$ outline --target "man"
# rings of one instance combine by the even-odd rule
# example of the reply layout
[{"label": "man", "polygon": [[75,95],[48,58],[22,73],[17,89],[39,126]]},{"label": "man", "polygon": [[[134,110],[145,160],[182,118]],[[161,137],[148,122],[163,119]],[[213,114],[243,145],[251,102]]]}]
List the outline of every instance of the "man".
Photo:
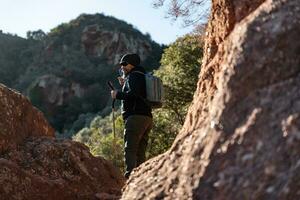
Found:
[{"label": "man", "polygon": [[122,116],[125,123],[124,136],[125,148],[124,146],[125,158],[125,162],[126,168],[125,177],[128,178],[131,172],[134,168],[138,166],[145,161],[145,153],[148,141],[148,135],[153,125],[152,115],[151,111],[151,107],[147,104],[146,95],[145,71],[143,67],[140,66],[140,57],[136,54],[125,54],[120,61],[121,69],[125,75],[124,77],[118,77],[120,85],[122,86],[122,91],[112,90],[111,93],[112,98],[121,100],[121,106]]}]

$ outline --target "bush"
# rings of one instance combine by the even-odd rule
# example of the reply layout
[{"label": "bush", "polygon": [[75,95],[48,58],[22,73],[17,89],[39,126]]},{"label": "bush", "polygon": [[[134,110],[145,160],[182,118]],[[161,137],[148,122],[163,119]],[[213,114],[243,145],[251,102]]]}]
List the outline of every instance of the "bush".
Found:
[{"label": "bush", "polygon": [[161,61],[161,67],[154,73],[161,78],[163,82],[165,90],[165,102],[162,109],[156,110],[153,112],[154,120],[154,127],[149,141],[148,157],[152,157],[162,153],[169,149],[182,126],[184,122],[187,110],[193,98],[193,95],[196,89],[198,77],[200,70],[202,55],[202,46],[203,44],[200,35],[187,35],[178,39],[172,44],[164,50]]},{"label": "bush", "polygon": [[124,143],[123,138],[123,132],[124,126],[122,118],[119,111],[116,114],[115,125],[115,129],[116,133],[114,138],[112,126],[113,121],[112,118],[112,114],[104,118],[100,116],[95,117],[90,123],[89,127],[83,129],[73,136],[73,140],[85,143],[89,147],[92,154],[96,156],[101,156],[106,159],[109,160],[117,167],[122,171],[124,171],[124,160],[123,162],[124,154],[123,147]]}]

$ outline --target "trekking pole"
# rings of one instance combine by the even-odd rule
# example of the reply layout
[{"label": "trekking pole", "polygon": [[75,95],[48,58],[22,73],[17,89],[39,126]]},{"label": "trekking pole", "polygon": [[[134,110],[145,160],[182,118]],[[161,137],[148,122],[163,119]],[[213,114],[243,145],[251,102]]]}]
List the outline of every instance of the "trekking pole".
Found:
[{"label": "trekking pole", "polygon": [[[113,124],[113,153],[114,151],[113,156],[113,161],[116,165],[117,161],[116,163],[116,140],[115,125],[115,99],[113,99],[112,102],[112,116],[113,120],[112,118]],[[110,89],[113,90],[114,90],[114,88],[111,82],[112,81],[108,81],[107,83]]]},{"label": "trekking pole", "polygon": [[[112,102],[112,114],[113,120],[112,118],[113,122],[113,132],[114,142],[115,140],[116,135],[115,132],[115,112],[114,114],[115,110],[115,99],[113,99]],[[107,83],[111,90],[114,90],[114,88],[111,82],[112,81],[108,81]]]}]

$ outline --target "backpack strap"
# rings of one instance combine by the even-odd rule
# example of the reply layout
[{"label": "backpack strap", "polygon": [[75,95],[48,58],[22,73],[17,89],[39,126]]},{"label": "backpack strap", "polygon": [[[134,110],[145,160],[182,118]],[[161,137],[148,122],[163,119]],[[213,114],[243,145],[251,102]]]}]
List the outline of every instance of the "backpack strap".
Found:
[{"label": "backpack strap", "polygon": [[130,73],[137,73],[145,75],[146,74],[140,71],[134,71]]},{"label": "backpack strap", "polygon": [[[151,105],[147,99],[148,98],[145,98],[139,95],[135,95],[138,97],[143,100],[146,105],[150,108],[152,108]],[[141,74],[145,76],[146,74],[140,71],[133,71],[130,73],[136,73]],[[147,93],[146,91],[146,95],[147,97]]]}]

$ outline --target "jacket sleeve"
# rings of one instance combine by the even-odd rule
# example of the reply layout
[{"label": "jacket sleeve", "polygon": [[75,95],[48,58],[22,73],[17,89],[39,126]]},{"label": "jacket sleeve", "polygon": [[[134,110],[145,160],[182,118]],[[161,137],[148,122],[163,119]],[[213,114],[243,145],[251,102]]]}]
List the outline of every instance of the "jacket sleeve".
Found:
[{"label": "jacket sleeve", "polygon": [[131,73],[128,77],[128,80],[123,84],[127,84],[125,87],[129,88],[128,89],[126,92],[118,91],[116,97],[116,99],[123,100],[135,100],[137,97],[142,96],[142,89],[144,78],[142,74],[135,73]]}]

